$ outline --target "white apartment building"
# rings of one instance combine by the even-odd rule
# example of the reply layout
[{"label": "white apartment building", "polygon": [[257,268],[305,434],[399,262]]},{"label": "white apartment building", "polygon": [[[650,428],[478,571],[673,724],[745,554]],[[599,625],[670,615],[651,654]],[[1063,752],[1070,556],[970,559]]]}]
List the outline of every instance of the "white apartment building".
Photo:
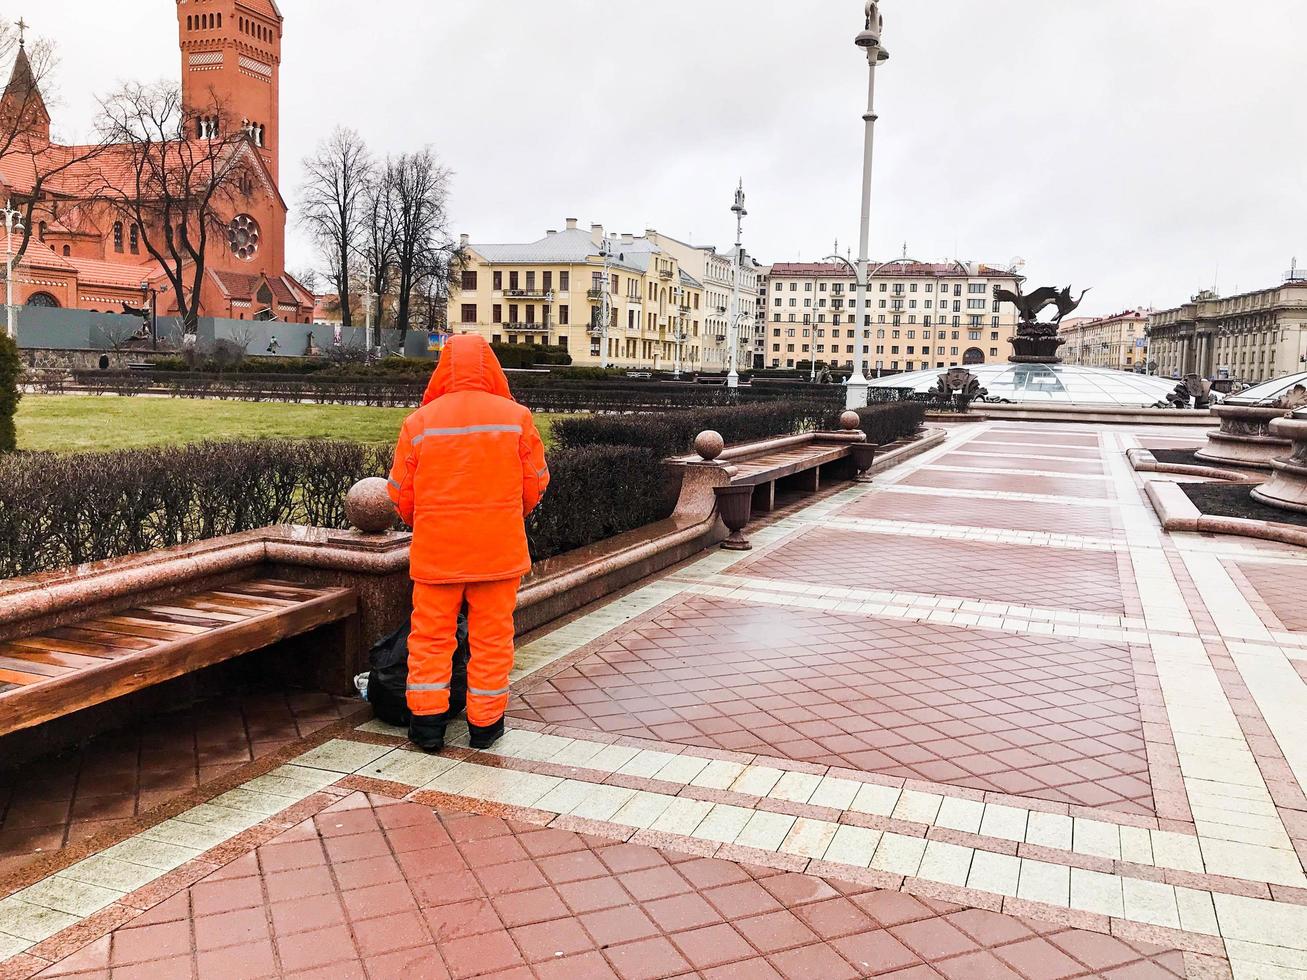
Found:
[{"label": "white apartment building", "polygon": [[648,228],[642,240],[623,235],[621,241],[646,242],[675,257],[684,271],[704,286],[704,313],[702,342],[699,347],[700,361],[691,367],[707,372],[724,373],[729,372],[729,323],[732,294],[738,261],[739,279],[739,315],[735,326],[737,339],[737,371],[752,367],[756,318],[762,291],[762,266],[744,250],[739,261],[734,246],[720,253],[714,246],[695,246]]},{"label": "white apartment building", "polygon": [[[1010,304],[1000,304],[994,297],[995,286],[1015,290],[1022,277],[989,265],[957,262],[927,263],[902,260],[874,266],[862,339],[870,349],[868,369],[874,374],[953,367],[1005,361],[1012,353],[1010,339],[1017,329],[1017,310]],[[847,267],[837,263],[777,263],[767,276],[767,315],[764,357],[766,366],[776,368],[808,367],[812,361],[845,368],[853,366],[859,340],[855,318],[856,280]]]}]

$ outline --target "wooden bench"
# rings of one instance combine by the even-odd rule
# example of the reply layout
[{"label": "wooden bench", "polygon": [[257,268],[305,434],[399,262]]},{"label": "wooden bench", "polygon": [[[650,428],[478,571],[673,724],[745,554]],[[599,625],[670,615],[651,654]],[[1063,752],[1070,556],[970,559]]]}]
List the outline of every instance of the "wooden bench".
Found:
[{"label": "wooden bench", "polygon": [[0,642],[0,736],[28,728],[324,627],[344,623],[358,616],[358,597],[353,589],[313,587],[274,579],[254,578],[74,622],[42,634]]}]

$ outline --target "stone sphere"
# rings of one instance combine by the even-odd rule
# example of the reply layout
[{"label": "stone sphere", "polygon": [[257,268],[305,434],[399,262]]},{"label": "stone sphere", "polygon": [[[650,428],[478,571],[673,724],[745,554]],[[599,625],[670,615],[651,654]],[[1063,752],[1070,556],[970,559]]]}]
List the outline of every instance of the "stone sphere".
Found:
[{"label": "stone sphere", "polygon": [[717,431],[707,430],[697,436],[694,445],[696,451],[704,461],[712,461],[717,459],[725,449],[725,443],[723,438]]},{"label": "stone sphere", "polygon": [[843,429],[852,431],[860,428],[862,423],[861,416],[855,411],[850,410],[843,413],[840,420],[841,425]]},{"label": "stone sphere", "polygon": [[354,528],[367,533],[380,533],[390,530],[395,524],[397,517],[396,508],[389,495],[387,480],[380,478],[368,478],[358,482],[348,491],[345,503],[346,517]]}]

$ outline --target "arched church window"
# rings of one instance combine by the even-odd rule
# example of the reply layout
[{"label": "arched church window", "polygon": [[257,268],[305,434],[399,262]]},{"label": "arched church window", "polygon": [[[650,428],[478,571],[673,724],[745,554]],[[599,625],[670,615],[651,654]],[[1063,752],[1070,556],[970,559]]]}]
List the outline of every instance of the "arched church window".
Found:
[{"label": "arched church window", "polygon": [[113,245],[115,253],[122,253],[123,249],[123,226],[122,222],[116,222],[113,227]]},{"label": "arched church window", "polygon": [[193,15],[187,15],[187,31],[193,30]]},{"label": "arched church window", "polygon": [[140,228],[138,224],[133,224],[130,230],[130,252],[133,254],[139,254],[139,250]]},{"label": "arched church window", "polygon": [[222,14],[218,12],[217,17],[217,26],[220,30],[222,27]]},{"label": "arched church window", "polygon": [[47,232],[48,225],[45,221],[39,222],[38,231],[38,239],[43,242],[45,241]]},{"label": "arched church window", "polygon": [[69,245],[64,245],[62,251],[63,257],[69,257],[71,254],[71,250]]}]

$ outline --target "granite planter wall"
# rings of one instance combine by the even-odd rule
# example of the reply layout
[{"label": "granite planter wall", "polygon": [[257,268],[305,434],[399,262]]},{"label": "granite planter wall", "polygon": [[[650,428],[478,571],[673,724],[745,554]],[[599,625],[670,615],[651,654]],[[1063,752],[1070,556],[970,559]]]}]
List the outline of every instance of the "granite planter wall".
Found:
[{"label": "granite planter wall", "polygon": [[1301,410],[1290,417],[1277,419],[1269,425],[1273,436],[1291,445],[1291,454],[1286,454],[1286,458],[1274,460],[1272,464],[1273,474],[1268,482],[1252,491],[1254,498],[1271,506],[1300,513],[1307,513],[1307,413]]},{"label": "granite planter wall", "polygon": [[1209,411],[1220,420],[1220,430],[1208,433],[1208,445],[1195,454],[1199,460],[1217,465],[1268,470],[1272,468],[1273,461],[1290,453],[1291,445],[1287,439],[1277,436],[1272,430],[1272,423],[1286,416],[1288,410],[1282,407],[1225,404],[1213,406]]}]

